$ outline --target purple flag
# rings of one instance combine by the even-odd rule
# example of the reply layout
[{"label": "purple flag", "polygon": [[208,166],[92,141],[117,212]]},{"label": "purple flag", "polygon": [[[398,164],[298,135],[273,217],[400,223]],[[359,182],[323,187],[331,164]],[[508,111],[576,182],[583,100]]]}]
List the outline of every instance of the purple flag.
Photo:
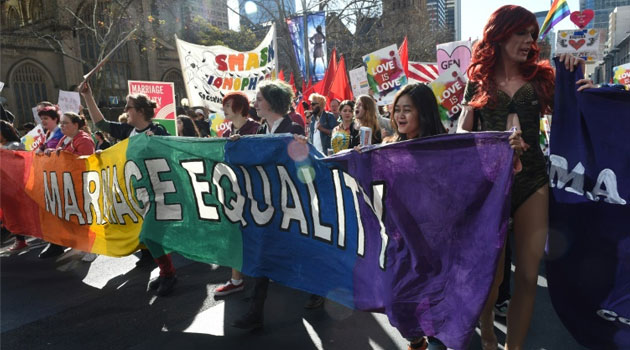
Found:
[{"label": "purple flag", "polygon": [[[384,227],[380,227],[376,219],[363,228],[370,236],[386,234],[389,238],[386,251],[380,262],[385,269],[367,259],[357,259],[354,269],[354,304],[357,309],[383,312],[387,314],[392,324],[406,337],[425,335],[436,336],[450,348],[461,349],[466,348],[488,294],[505,237],[508,223],[513,153],[507,142],[508,133],[473,133],[426,138],[422,140],[397,143],[359,154],[355,152],[326,159],[329,163],[343,166],[352,177],[356,178],[362,188],[379,190],[384,198],[383,208],[374,208],[377,214],[382,211]],[[366,239],[366,256],[379,256],[382,245],[378,239]],[[363,200],[362,212],[373,211]],[[373,198],[375,190],[366,190],[367,199]]]}]

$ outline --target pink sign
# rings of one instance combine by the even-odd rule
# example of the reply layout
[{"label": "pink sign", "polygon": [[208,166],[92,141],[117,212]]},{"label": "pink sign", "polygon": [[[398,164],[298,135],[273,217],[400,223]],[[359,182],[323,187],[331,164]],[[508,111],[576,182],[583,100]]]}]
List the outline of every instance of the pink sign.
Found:
[{"label": "pink sign", "polygon": [[169,82],[134,81],[130,80],[128,84],[130,94],[142,93],[148,96],[149,98],[157,103],[157,107],[155,110],[155,119],[165,119],[174,120],[176,115],[176,110],[174,88],[174,84]]},{"label": "pink sign", "polygon": [[465,75],[467,69],[470,63],[472,55],[471,42],[469,41],[456,41],[437,45],[436,49],[438,70],[440,75],[441,74],[452,66],[456,66],[461,74]]}]

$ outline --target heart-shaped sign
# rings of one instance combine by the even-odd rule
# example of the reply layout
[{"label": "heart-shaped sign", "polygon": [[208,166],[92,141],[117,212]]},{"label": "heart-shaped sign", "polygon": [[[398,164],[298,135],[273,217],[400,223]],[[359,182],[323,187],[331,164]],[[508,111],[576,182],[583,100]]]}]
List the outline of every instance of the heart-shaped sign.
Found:
[{"label": "heart-shaped sign", "polygon": [[575,40],[571,39],[570,41],[569,39],[569,43],[576,51],[586,43],[586,40],[584,39]]},{"label": "heart-shaped sign", "polygon": [[571,21],[575,24],[581,29],[585,28],[588,24],[594,17],[594,11],[590,9],[584,9],[586,10],[572,12],[570,16]]},{"label": "heart-shaped sign", "polygon": [[456,65],[460,70],[460,72],[465,72],[468,67],[470,63],[472,54],[470,48],[467,46],[461,45],[452,50],[450,54],[445,50],[441,48],[437,50],[437,60],[440,73],[447,70],[452,65]]}]

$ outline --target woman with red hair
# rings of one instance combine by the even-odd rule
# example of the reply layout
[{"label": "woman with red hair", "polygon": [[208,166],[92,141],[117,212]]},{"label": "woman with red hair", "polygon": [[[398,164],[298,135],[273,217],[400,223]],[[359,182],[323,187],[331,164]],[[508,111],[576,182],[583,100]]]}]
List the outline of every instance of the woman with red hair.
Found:
[{"label": "woman with red hair", "polygon": [[[540,116],[551,112],[554,95],[554,71],[548,61],[539,61],[539,49],[536,43],[539,33],[539,28],[534,14],[520,6],[506,5],[494,11],[484,29],[484,37],[474,47],[472,60],[468,70],[469,83],[466,89],[464,111],[459,122],[458,131],[503,131],[516,129],[509,141],[522,162],[522,170],[515,176],[512,189],[511,210],[514,226],[516,269],[514,273],[514,291],[507,314],[507,332],[505,349],[515,350],[522,349],[531,319],[536,292],[539,264],[543,254],[548,230],[548,217],[549,183],[544,156],[538,145]],[[497,349],[498,345],[493,326],[493,309],[502,277],[503,253],[493,285],[480,319],[482,346],[485,350]],[[584,64],[583,60],[570,56],[562,56],[559,61],[572,71],[577,64]],[[583,79],[577,82],[580,91],[593,85],[589,80]]]}]

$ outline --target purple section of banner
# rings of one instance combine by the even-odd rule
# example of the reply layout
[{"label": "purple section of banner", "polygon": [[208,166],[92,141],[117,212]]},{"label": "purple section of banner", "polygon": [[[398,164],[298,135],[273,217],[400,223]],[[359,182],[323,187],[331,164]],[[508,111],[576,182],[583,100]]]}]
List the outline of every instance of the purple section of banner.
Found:
[{"label": "purple section of banner", "polygon": [[[388,238],[385,254],[380,261],[384,263],[386,274],[376,259],[358,259],[354,271],[354,301],[357,309],[384,312],[405,338],[426,335],[436,336],[450,348],[461,349],[467,346],[488,293],[507,231],[512,170],[513,151],[508,147],[508,133],[471,133],[435,137],[389,145],[384,148],[332,157],[329,161],[342,165],[359,183],[365,192],[360,201],[362,213],[382,213],[385,228],[381,227],[376,219],[362,221],[366,234],[365,251],[365,256],[380,256],[384,239],[373,239],[380,233]],[[380,188],[385,199],[383,209],[366,204],[378,202],[373,199]]]}]

